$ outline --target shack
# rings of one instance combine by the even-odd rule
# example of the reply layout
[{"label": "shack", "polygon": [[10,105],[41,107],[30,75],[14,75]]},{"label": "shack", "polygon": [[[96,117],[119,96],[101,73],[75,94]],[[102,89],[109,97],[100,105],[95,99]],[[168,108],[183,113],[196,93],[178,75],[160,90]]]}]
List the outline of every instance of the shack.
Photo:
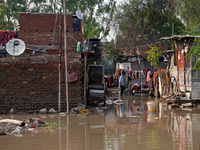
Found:
[{"label": "shack", "polygon": [[172,63],[170,67],[170,76],[174,76],[175,77],[177,82],[177,86],[179,87],[182,92],[186,92],[187,98],[190,99],[190,98],[193,100],[200,100],[200,74],[199,70],[198,72],[193,69],[195,60],[195,56],[191,55],[190,58],[188,55],[194,42],[195,37],[196,38],[200,38],[200,36],[188,36],[190,35],[183,36],[179,35],[175,35],[171,37],[162,37],[161,40],[173,40],[175,46],[174,53],[171,58],[171,61]]}]

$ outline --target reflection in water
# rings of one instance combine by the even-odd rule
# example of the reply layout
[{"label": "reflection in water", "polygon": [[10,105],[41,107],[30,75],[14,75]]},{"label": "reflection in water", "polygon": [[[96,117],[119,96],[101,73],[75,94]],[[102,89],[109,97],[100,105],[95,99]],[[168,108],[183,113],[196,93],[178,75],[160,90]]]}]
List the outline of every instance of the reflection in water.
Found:
[{"label": "reflection in water", "polygon": [[125,116],[124,111],[124,106],[125,108],[124,104],[117,104],[119,105],[115,105],[117,114],[117,116],[122,117],[124,117]]},{"label": "reflection in water", "polygon": [[[175,109],[169,112],[166,105],[155,100],[148,97],[139,97],[135,96],[133,97],[125,97],[123,103],[117,104],[113,104],[111,111],[100,113],[91,113],[81,117],[75,114],[63,116],[54,115],[2,115],[0,118],[11,118],[26,121],[30,118],[39,118],[50,123],[56,122],[60,125],[58,129],[44,129],[36,130],[39,132],[25,131],[22,137],[10,136],[0,136],[0,149],[5,150],[39,149],[46,150],[93,150],[95,149],[118,150],[141,149],[139,150],[156,149],[167,149],[174,150],[178,149],[185,150],[193,150],[200,149],[199,139],[200,135],[200,111],[197,109],[191,112],[183,111],[179,109]],[[150,112],[147,101],[152,101],[151,104],[155,104]],[[65,124],[65,126],[61,125]]]}]

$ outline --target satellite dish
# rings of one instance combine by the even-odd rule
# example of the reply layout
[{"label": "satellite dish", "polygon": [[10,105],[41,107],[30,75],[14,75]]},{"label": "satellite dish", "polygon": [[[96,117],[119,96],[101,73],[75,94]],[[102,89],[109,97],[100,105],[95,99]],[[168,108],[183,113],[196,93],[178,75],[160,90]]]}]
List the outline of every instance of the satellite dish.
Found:
[{"label": "satellite dish", "polygon": [[22,54],[25,50],[25,43],[20,39],[14,38],[10,40],[6,45],[6,50],[10,55],[14,56],[18,56]]},{"label": "satellite dish", "polygon": [[83,13],[79,10],[76,11],[76,15],[79,19],[83,19]]}]

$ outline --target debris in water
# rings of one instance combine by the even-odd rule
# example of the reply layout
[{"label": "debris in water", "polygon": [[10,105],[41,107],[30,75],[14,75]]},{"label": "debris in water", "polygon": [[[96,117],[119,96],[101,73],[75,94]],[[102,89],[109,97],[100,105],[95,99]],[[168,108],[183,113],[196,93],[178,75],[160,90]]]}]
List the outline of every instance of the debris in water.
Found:
[{"label": "debris in water", "polygon": [[114,103],[117,104],[123,104],[124,102],[124,100],[115,100]]},{"label": "debris in water", "polygon": [[30,118],[30,122],[31,126],[44,127],[45,126],[45,122],[42,120],[38,118]]},{"label": "debris in water", "polygon": [[113,104],[113,101],[111,100],[107,100],[105,101],[107,105]]}]

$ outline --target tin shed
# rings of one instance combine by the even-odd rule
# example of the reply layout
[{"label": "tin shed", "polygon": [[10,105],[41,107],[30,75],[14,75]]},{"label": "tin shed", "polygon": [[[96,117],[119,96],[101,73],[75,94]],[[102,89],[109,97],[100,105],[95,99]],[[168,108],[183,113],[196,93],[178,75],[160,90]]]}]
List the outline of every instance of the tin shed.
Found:
[{"label": "tin shed", "polygon": [[163,40],[174,40],[175,49],[174,52],[174,66],[177,66],[177,79],[178,85],[181,91],[186,92],[190,92],[191,98],[193,100],[200,100],[200,72],[197,72],[191,68],[195,67],[194,66],[194,61],[195,56],[190,56],[189,58],[188,53],[189,53],[192,46],[195,38],[200,38],[200,36],[185,36],[175,35],[171,37],[164,37],[160,39]]}]

